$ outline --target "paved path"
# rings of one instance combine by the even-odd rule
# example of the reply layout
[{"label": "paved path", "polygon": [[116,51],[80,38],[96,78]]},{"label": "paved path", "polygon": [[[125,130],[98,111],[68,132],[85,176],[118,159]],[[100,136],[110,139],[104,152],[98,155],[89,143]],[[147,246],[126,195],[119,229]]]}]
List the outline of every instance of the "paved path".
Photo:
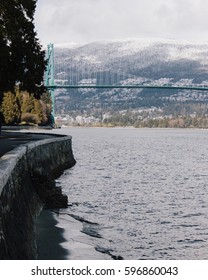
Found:
[{"label": "paved path", "polygon": [[52,135],[37,133],[18,132],[14,131],[5,131],[3,130],[0,136],[0,157],[11,150],[22,144],[24,144],[31,141],[35,141],[57,137],[56,135]]}]

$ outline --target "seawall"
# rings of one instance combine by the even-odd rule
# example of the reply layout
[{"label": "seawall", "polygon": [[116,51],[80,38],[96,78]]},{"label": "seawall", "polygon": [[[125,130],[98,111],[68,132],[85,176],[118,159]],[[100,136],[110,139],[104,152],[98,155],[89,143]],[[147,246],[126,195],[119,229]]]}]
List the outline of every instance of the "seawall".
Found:
[{"label": "seawall", "polygon": [[70,168],[75,164],[75,160],[73,156],[72,148],[71,137],[67,136],[52,137],[48,140],[46,135],[44,140],[36,141],[24,144],[10,151],[0,158],[0,259],[17,260],[36,259],[37,253],[35,238],[35,221],[43,206],[54,207],[67,207],[67,197],[61,194],[61,190],[55,186],[54,179],[61,175],[64,170]]}]

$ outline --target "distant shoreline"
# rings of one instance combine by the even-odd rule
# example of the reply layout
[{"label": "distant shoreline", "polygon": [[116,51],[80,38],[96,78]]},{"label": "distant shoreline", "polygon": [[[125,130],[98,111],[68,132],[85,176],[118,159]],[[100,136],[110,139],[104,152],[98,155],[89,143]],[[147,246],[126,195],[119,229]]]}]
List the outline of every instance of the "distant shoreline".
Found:
[{"label": "distant shoreline", "polygon": [[82,125],[78,126],[68,125],[64,125],[60,127],[61,129],[68,128],[78,128],[82,129],[87,128],[95,128],[93,129],[100,128],[106,128],[115,129],[113,128],[122,129],[120,128],[125,129],[125,128],[128,129],[208,129],[208,126],[207,128],[195,127],[146,127],[148,126],[144,127],[140,127],[128,126],[101,126],[103,125],[99,126],[83,126],[85,125],[81,126]]}]

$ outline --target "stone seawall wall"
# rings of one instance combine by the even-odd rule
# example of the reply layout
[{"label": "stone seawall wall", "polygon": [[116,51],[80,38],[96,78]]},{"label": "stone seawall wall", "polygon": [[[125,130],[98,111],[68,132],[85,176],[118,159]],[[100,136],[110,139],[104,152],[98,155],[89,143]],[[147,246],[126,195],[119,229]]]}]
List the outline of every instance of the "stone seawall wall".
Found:
[{"label": "stone seawall wall", "polygon": [[72,151],[71,138],[67,136],[61,137],[62,136],[33,142],[21,146],[11,151],[0,158],[0,259],[36,259],[35,227],[34,227],[35,221],[43,205],[47,204],[52,207],[59,207],[61,204],[66,205],[68,201],[54,185],[54,179],[61,175],[64,170],[72,167],[75,163]]}]

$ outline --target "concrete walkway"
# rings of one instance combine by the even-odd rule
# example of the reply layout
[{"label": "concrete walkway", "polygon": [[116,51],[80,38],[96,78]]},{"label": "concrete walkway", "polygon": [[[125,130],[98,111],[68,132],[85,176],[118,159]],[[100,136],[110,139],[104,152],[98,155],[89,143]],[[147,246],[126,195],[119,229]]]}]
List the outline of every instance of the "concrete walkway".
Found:
[{"label": "concrete walkway", "polygon": [[6,153],[22,144],[29,143],[27,142],[35,141],[52,138],[57,137],[59,136],[55,135],[50,134],[50,130],[49,133],[49,134],[40,133],[20,132],[12,131],[2,130],[0,137],[0,157],[1,157]]}]

